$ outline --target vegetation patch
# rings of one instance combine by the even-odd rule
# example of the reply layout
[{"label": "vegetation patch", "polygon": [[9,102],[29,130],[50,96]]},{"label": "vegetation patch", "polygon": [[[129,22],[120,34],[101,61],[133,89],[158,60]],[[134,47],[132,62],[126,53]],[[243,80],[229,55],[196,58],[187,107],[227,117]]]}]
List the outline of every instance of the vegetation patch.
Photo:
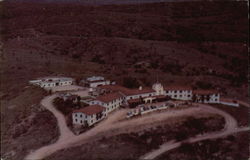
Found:
[{"label": "vegetation patch", "polygon": [[249,117],[248,119],[249,113],[249,108],[241,105],[238,107],[229,106],[221,104],[212,104],[214,105],[210,105],[212,106],[222,110],[228,113],[234,117],[238,122],[238,125],[241,126],[249,126]]},{"label": "vegetation patch", "polygon": [[187,143],[182,144],[181,147],[165,153],[158,158],[156,159],[159,160],[176,160],[180,159],[191,160],[234,160],[247,160],[249,157],[249,142],[248,144],[249,134],[246,132],[242,133],[239,133],[235,135],[230,135],[224,138],[220,138],[213,140],[206,140],[199,142],[193,144]]},{"label": "vegetation patch", "polygon": [[[156,126],[153,128],[142,130],[138,132],[130,133],[126,133],[115,136],[109,137],[105,137],[105,132],[102,139],[80,146],[71,148],[66,150],[55,153],[47,158],[47,160],[53,160],[55,159],[66,160],[73,156],[75,160],[81,160],[85,159],[88,160],[105,159],[109,160],[114,159],[120,159],[127,160],[138,159],[142,155],[154,149],[156,149],[162,144],[170,140],[177,139],[176,135],[182,133],[182,132],[186,133],[188,137],[193,136],[197,134],[210,132],[222,129],[224,126],[224,120],[222,117],[215,115],[206,116],[200,117],[186,117],[182,120],[175,123],[167,123],[167,122],[163,125]],[[178,136],[179,140],[186,138],[182,136]]]}]

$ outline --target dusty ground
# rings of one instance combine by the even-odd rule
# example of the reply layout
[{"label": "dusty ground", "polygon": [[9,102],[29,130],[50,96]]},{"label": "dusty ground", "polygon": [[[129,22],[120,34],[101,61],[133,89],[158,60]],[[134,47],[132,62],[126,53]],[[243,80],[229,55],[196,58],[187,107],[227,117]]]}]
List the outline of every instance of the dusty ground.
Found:
[{"label": "dusty ground", "polygon": [[69,85],[65,86],[61,86],[51,87],[53,88],[49,87],[45,89],[49,91],[50,90],[53,92],[62,92],[66,91],[79,90],[83,90],[84,88],[80,86],[74,85]]},{"label": "dusty ground", "polygon": [[[41,159],[49,156],[57,152],[61,153],[61,150],[76,146],[83,145],[90,141],[94,141],[102,137],[110,137],[118,135],[124,133],[130,133],[137,132],[142,130],[149,129],[159,124],[164,125],[165,123],[169,123],[173,125],[179,131],[172,133],[175,135],[175,139],[180,142],[191,136],[197,135],[199,139],[215,138],[227,134],[231,134],[231,131],[237,129],[237,121],[230,115],[222,111],[209,106],[210,105],[199,104],[199,107],[185,107],[185,109],[179,110],[171,110],[159,113],[151,114],[136,118],[125,121],[121,121],[124,117],[127,111],[124,109],[116,111],[109,115],[106,119],[99,123],[93,128],[75,137],[72,132],[68,128],[66,124],[65,118],[62,113],[56,110],[52,103],[54,98],[56,97],[56,93],[55,95],[48,96],[43,99],[41,103],[42,105],[53,113],[57,119],[58,124],[60,131],[60,136],[57,142],[53,144],[42,147],[29,154],[24,158],[28,160],[33,159]],[[224,118],[220,118],[220,122],[210,122],[206,128],[206,121],[195,120],[193,117],[202,116],[207,116],[208,113],[216,114],[221,116]],[[182,120],[182,117],[188,116],[192,117],[184,121],[184,125],[180,126],[175,126],[176,121]],[[216,130],[219,129],[218,133],[210,132],[208,131],[214,131]],[[222,124],[218,129],[215,125],[219,125]],[[203,137],[203,135],[200,136],[196,134],[202,134],[206,133]],[[204,120],[210,120],[205,118]],[[196,140],[194,138],[194,143]]]},{"label": "dusty ground", "polygon": [[158,160],[175,160],[182,159],[189,160],[210,159],[221,159],[236,160],[234,159],[243,160],[247,160],[249,157],[249,144],[247,140],[248,138],[249,140],[249,133],[248,131],[246,132],[239,133],[232,135],[230,135],[224,138],[220,138],[213,140],[207,140],[203,141],[193,144],[185,144],[181,147],[168,152],[156,159]]},{"label": "dusty ground", "polygon": [[2,99],[1,102],[1,157],[6,158],[19,160],[23,159],[25,155],[34,149],[40,148],[41,146],[53,143],[58,139],[59,133],[57,127],[56,120],[53,114],[41,107],[39,103],[40,101],[46,94],[45,92],[37,88],[33,87],[30,87],[23,90],[19,95],[12,99]]},{"label": "dusty ground", "polygon": [[[50,160],[59,159],[65,160],[73,157],[77,160],[87,159],[91,160],[98,159],[137,159],[141,155],[157,147],[166,141],[176,138],[174,137],[179,133],[184,132],[187,130],[194,130],[191,132],[189,132],[189,136],[197,134],[201,131],[195,129],[190,126],[191,128],[187,127],[190,117],[182,116],[184,117],[173,118],[163,122],[159,125],[155,124],[152,128],[143,129],[143,127],[139,130],[135,132],[125,133],[110,137],[104,137],[99,140],[95,140],[86,144],[82,145],[78,147],[74,147],[60,151],[50,156],[46,159]],[[205,115],[195,117],[195,121],[201,122],[204,126],[203,131],[207,130],[211,131],[212,127],[215,130],[219,130],[223,128],[223,119],[213,114],[203,114]]]}]

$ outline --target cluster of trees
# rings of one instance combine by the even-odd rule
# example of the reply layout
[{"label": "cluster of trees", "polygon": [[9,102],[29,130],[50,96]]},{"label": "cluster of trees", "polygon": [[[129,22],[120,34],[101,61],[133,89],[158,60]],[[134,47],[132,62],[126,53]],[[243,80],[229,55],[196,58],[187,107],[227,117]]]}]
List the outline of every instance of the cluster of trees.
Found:
[{"label": "cluster of trees", "polygon": [[76,99],[76,103],[73,99],[68,99],[64,101],[63,99],[58,97],[59,98],[55,98],[53,104],[54,102],[54,104],[57,108],[60,111],[65,115],[67,115],[71,113],[74,109],[79,109],[79,108],[87,106],[87,105],[79,101],[82,99],[78,96]]},{"label": "cluster of trees", "polygon": [[123,86],[124,86],[128,88],[137,88],[141,85],[140,84],[139,82],[136,78],[132,77],[128,76],[130,77],[124,77],[123,80]]},{"label": "cluster of trees", "polygon": [[202,81],[198,81],[196,82],[194,87],[197,88],[206,89],[210,89],[214,88],[213,84],[208,82]]},{"label": "cluster of trees", "polygon": [[95,55],[91,60],[91,62],[93,62],[101,64],[105,64],[105,61],[101,58],[103,57],[99,55]]},{"label": "cluster of trees", "polygon": [[161,70],[164,72],[174,74],[172,75],[180,74],[181,74],[181,73],[183,66],[178,63],[167,63],[161,66]]}]

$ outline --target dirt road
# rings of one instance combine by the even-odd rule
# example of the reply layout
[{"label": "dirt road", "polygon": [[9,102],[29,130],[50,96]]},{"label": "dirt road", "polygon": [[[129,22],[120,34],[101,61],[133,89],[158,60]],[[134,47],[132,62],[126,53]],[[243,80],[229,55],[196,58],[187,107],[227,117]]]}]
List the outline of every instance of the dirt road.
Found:
[{"label": "dirt road", "polygon": [[235,119],[226,113],[218,109],[212,108],[207,105],[203,105],[199,107],[192,107],[184,109],[178,110],[171,110],[171,111],[154,114],[149,115],[134,119],[124,121],[120,121],[126,114],[127,110],[120,110],[116,111],[109,115],[106,119],[99,123],[93,128],[78,136],[74,135],[68,128],[65,122],[64,116],[58,111],[54,107],[52,101],[58,95],[51,95],[53,96],[46,97],[42,100],[41,104],[53,113],[57,119],[59,128],[60,128],[60,132],[61,136],[59,137],[58,141],[53,144],[43,147],[31,153],[25,157],[25,160],[29,160],[40,159],[44,158],[62,149],[68,148],[74,146],[83,144],[91,140],[102,136],[106,136],[106,137],[122,133],[132,132],[140,129],[141,128],[149,127],[172,117],[179,117],[177,116],[200,114],[205,112],[214,113],[221,115],[226,119],[226,123],[225,127],[224,132],[230,128],[237,128],[237,123]]},{"label": "dirt road", "polygon": [[60,133],[60,135],[59,139],[63,139],[71,137],[75,136],[74,135],[68,127],[67,127],[64,115],[55,108],[53,104],[53,99],[57,97],[59,95],[55,94],[54,95],[45,97],[41,102],[42,107],[43,106],[51,112],[53,113],[57,120],[58,125]]},{"label": "dirt road", "polygon": [[172,141],[166,143],[160,146],[160,148],[156,150],[150,152],[140,157],[140,159],[149,160],[155,159],[155,158],[168,151],[178,147],[183,143],[181,142],[188,142],[193,143],[204,140],[209,139],[213,139],[221,137],[238,132],[249,130],[249,128],[248,127],[242,128],[238,128],[237,122],[234,117],[233,117],[227,113],[218,109],[210,107],[209,105],[201,104],[197,104],[208,112],[211,112],[216,113],[224,117],[225,119],[225,126],[223,130],[217,132],[207,133],[209,134],[198,135],[187,140],[182,141],[178,142]]},{"label": "dirt road", "polygon": [[[219,132],[210,133],[205,135],[198,135],[194,137],[190,138],[187,140],[185,140],[185,142],[193,143],[204,140],[209,139],[214,139],[225,136],[235,133],[245,131],[249,131],[250,129],[249,127],[246,127],[242,128],[236,128],[236,129]],[[166,143],[162,145],[161,145],[159,149],[155,150],[144,155],[139,159],[143,160],[152,160],[156,158],[162,154],[173,149],[180,147],[181,145],[184,141],[176,142],[175,141],[171,141]]]}]

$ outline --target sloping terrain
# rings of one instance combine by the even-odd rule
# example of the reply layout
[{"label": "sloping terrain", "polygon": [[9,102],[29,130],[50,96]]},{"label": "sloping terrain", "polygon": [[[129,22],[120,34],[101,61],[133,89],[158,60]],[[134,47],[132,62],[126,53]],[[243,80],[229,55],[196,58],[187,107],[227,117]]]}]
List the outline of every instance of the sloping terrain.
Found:
[{"label": "sloping terrain", "polygon": [[[16,154],[11,157],[18,157],[22,154],[55,140],[57,135],[56,121],[49,112],[41,111],[38,105],[45,93],[38,88],[28,87],[28,80],[42,76],[55,75],[61,75],[70,76],[78,80],[88,75],[102,75],[108,78],[113,79],[122,84],[125,78],[130,77],[135,78],[139,85],[148,86],[155,82],[158,75],[160,81],[165,84],[188,84],[194,87],[213,88],[219,89],[223,95],[245,100],[247,99],[247,84],[248,22],[248,11],[247,2],[188,2],[120,5],[86,6],[77,4],[43,3],[0,2],[1,22],[1,38],[3,45],[1,55],[1,79],[0,93],[1,105],[1,120],[6,118],[9,122],[1,121],[2,130],[0,134],[5,135],[2,145],[7,146],[5,154]],[[28,147],[33,137],[41,137],[42,134],[50,139],[39,139],[37,145]],[[23,122],[30,120],[28,132],[21,130]],[[16,143],[9,143],[14,141],[19,143],[26,141],[27,146],[16,149]],[[46,119],[50,120],[48,124],[43,123]],[[45,132],[46,126],[50,132]],[[19,153],[12,153],[13,149]],[[37,119],[42,119],[34,124]],[[33,132],[37,129],[41,132]]]}]

